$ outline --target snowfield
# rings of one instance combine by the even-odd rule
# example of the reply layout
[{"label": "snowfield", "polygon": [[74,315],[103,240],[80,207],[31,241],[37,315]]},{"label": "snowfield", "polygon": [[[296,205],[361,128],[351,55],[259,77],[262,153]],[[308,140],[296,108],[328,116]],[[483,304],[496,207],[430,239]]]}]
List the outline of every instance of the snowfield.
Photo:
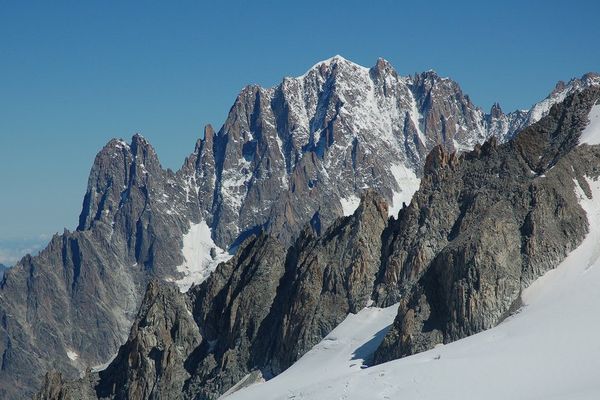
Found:
[{"label": "snowfield", "polygon": [[529,400],[538,399],[600,399],[600,393],[600,291],[600,181],[588,180],[594,197],[589,200],[578,186],[576,191],[581,204],[588,216],[590,231],[580,246],[572,252],[556,269],[549,272],[532,284],[523,294],[524,307],[495,328],[450,344],[406,358],[367,368],[361,368],[361,363],[377,346],[394,317],[396,306],[385,309],[367,308],[356,315],[351,315],[327,337],[285,372],[265,383],[259,383],[227,396],[227,400],[274,399],[420,399],[424,400],[443,399]]},{"label": "snowfield", "polygon": [[341,198],[340,201],[342,207],[343,215],[345,216],[349,216],[353,214],[359,206],[360,204],[360,199],[359,197],[355,195],[351,195],[351,196],[345,198]]},{"label": "snowfield", "polygon": [[592,108],[588,116],[589,122],[585,129],[582,131],[579,142],[581,144],[585,143],[592,145],[600,144],[600,104],[595,104]]},{"label": "snowfield", "polygon": [[419,188],[420,184],[420,180],[413,171],[399,164],[395,164],[390,167],[390,170],[395,179],[400,190],[393,192],[393,199],[388,211],[389,216],[393,216],[397,218],[399,211],[403,208],[403,203],[410,204],[412,198],[414,194]]},{"label": "snowfield", "polygon": [[[203,219],[199,224],[191,224],[188,232],[184,235],[182,253],[184,261],[181,265],[177,267],[177,271],[184,275],[181,279],[173,280],[179,287],[181,292],[185,292],[194,284],[200,283],[207,278],[219,263],[229,260],[232,256],[227,252],[217,246],[213,241],[211,237],[211,230]],[[212,249],[213,255],[210,254]]]}]

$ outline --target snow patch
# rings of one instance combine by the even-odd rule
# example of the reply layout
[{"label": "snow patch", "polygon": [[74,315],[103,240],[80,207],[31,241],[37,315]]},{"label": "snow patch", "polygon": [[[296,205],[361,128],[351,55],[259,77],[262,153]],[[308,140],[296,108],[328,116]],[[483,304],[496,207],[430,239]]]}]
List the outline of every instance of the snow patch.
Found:
[{"label": "snow patch", "polygon": [[532,124],[538,121],[549,113],[549,111],[553,105],[562,102],[570,92],[567,89],[553,96],[550,96],[538,103],[533,106],[529,113],[529,123]]},{"label": "snow patch", "polygon": [[70,349],[67,349],[66,353],[68,358],[73,361],[75,361],[79,358],[79,354],[76,352]]},{"label": "snow patch", "polygon": [[419,189],[420,181],[412,170],[400,164],[394,164],[389,168],[397,183],[399,191],[393,191],[393,196],[392,203],[389,208],[389,216],[397,216],[404,203],[409,204],[415,192]]},{"label": "snow patch", "polygon": [[591,145],[595,145],[600,144],[600,104],[595,104],[592,108],[588,116],[589,122],[585,129],[582,132],[579,141],[580,145],[584,143]]},{"label": "snow patch", "polygon": [[419,112],[417,105],[416,100],[412,92],[410,92],[410,104],[409,115],[412,122],[416,130],[419,140],[425,147],[427,143],[424,133],[420,130],[420,123],[419,119],[421,114]]},{"label": "snow patch", "polygon": [[600,85],[600,77],[591,75],[585,76],[585,75],[580,79],[574,78],[561,90],[557,92],[554,92],[545,99],[534,105],[530,111],[529,111],[527,120],[524,126],[530,125],[538,121],[549,113],[552,106],[563,101],[569,95],[575,92],[580,91],[588,87]]},{"label": "snow patch", "polygon": [[[342,323],[331,332],[320,342],[283,373],[264,383],[258,383],[232,394],[228,399],[262,399],[303,398],[302,386],[307,384],[318,385],[324,385],[328,380],[342,376],[352,371],[357,372],[364,368],[363,363],[368,360],[383,339],[394,319],[398,308],[398,304],[385,308],[365,308],[356,314],[349,314]],[[363,398],[372,398],[368,396]]]},{"label": "snow patch", "polygon": [[351,195],[351,196],[345,198],[341,198],[340,201],[342,208],[344,217],[345,216],[349,216],[353,214],[360,204],[360,198],[355,195]]},{"label": "snow patch", "polygon": [[461,144],[455,140],[453,138],[453,144],[456,151],[456,152],[461,153],[468,152],[474,149],[472,148],[474,147],[467,145]]},{"label": "snow patch", "polygon": [[177,271],[183,273],[184,277],[174,281],[179,287],[182,292],[186,292],[192,285],[199,283],[206,279],[219,263],[227,261],[231,258],[230,254],[217,246],[213,241],[211,237],[211,230],[203,219],[199,224],[191,224],[189,231],[183,236],[183,246],[182,250],[184,261],[181,265],[177,267]]}]

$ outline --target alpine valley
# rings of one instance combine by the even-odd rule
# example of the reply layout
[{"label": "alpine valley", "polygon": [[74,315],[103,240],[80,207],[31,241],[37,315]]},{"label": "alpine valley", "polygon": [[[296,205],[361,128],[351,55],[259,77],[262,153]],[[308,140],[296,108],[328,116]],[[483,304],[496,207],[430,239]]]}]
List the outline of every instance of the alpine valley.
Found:
[{"label": "alpine valley", "polygon": [[[403,77],[383,58],[367,69],[337,55],[272,88],[248,86],[238,95],[223,126],[216,133],[209,124],[178,172],[163,169],[152,146],[138,133],[128,142],[114,138],[98,154],[92,166],[77,229],[54,236],[39,256],[26,256],[4,274],[0,286],[0,397],[10,399],[69,400],[110,399],[265,399],[396,398],[424,389],[422,398],[460,398],[458,372],[474,377],[473,393],[507,380],[506,363],[520,376],[532,371],[553,379],[521,379],[522,397],[497,389],[497,398],[539,398],[554,393],[579,393],[581,398],[600,391],[598,345],[592,333],[600,329],[598,286],[600,189],[600,75],[590,73],[557,86],[547,97],[527,110],[504,113],[496,103],[488,114],[473,104],[457,83],[432,71]],[[556,379],[561,361],[590,363]],[[554,332],[553,340],[543,340],[545,332]],[[563,300],[570,289],[578,295]]]}]

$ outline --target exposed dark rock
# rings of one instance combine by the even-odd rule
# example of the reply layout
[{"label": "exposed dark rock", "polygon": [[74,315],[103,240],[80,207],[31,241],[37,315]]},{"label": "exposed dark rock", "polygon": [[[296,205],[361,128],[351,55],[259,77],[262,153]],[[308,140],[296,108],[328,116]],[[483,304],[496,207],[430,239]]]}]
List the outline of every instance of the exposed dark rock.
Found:
[{"label": "exposed dark rock", "polygon": [[293,261],[280,287],[280,294],[274,303],[282,309],[277,309],[276,336],[269,350],[260,348],[258,354],[267,358],[259,365],[269,365],[271,372],[278,373],[285,369],[316,344],[346,317],[348,313],[355,313],[366,306],[371,297],[374,282],[379,266],[381,250],[381,236],[387,222],[387,205],[379,195],[372,191],[367,191],[363,196],[360,206],[353,215],[337,221],[318,239],[305,232],[290,251]]},{"label": "exposed dark rock", "polygon": [[220,265],[207,281],[191,290],[191,296],[195,299],[194,314],[203,334],[203,343],[187,359],[186,364],[193,376],[186,384],[186,392],[192,397],[215,398],[247,375],[252,368],[251,352],[256,343],[261,340],[261,327],[268,315],[276,296],[277,288],[284,273],[285,263],[285,249],[275,240],[263,234],[249,238],[242,244],[236,256],[227,263]]},{"label": "exposed dark rock", "polygon": [[[576,184],[588,188],[583,175],[595,178],[600,174],[600,151],[597,147],[576,146],[591,107],[600,97],[600,89],[590,89],[569,97],[561,104],[552,108],[548,117],[521,132],[515,140],[502,145],[487,142],[481,148],[466,154],[450,169],[449,157],[437,150],[430,154],[434,166],[422,181],[420,190],[395,223],[391,254],[385,265],[377,295],[379,303],[388,304],[400,300],[398,316],[375,356],[376,362],[383,362],[433,348],[437,343],[447,343],[493,327],[501,321],[514,304],[519,302],[521,290],[548,270],[553,268],[581,242],[587,231],[587,219],[577,200],[574,189]],[[390,293],[387,289],[395,279],[400,285]]]},{"label": "exposed dark rock", "polygon": [[[368,304],[379,262],[381,235],[387,220],[387,205],[375,192],[367,191],[354,215],[340,219],[320,237],[314,237],[309,227],[287,252],[277,240],[263,234],[248,237],[241,245],[235,257],[219,266],[208,279],[185,294],[181,294],[166,284],[151,283],[126,344],[121,347],[118,355],[105,371],[88,374],[77,382],[64,383],[54,372],[46,376],[47,386],[39,395],[39,400],[68,399],[62,393],[94,393],[99,398],[122,399],[179,398],[214,399],[244,379],[248,383],[264,375],[269,376],[286,368],[315,344],[346,317],[348,312],[355,312]],[[192,315],[186,315],[188,301],[191,305],[196,325],[190,326]]]}]

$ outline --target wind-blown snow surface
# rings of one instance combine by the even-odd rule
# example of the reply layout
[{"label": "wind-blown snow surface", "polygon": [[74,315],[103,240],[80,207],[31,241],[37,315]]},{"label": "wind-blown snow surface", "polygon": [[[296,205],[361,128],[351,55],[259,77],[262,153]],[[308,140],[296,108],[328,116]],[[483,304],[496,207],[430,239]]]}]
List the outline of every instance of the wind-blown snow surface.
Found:
[{"label": "wind-blown snow surface", "polygon": [[[255,385],[231,395],[227,400],[264,399],[432,399],[521,399],[600,399],[600,315],[598,311],[600,303],[600,181],[588,180],[594,197],[589,200],[578,186],[577,191],[581,204],[588,216],[590,232],[579,247],[569,254],[565,261],[532,284],[523,294],[524,307],[517,313],[493,329],[420,354],[361,370],[352,364],[346,348],[334,353],[327,349],[327,338],[284,373],[268,382]],[[345,320],[335,338],[341,342],[354,333],[351,325],[356,324],[356,330],[367,330],[369,322],[354,316]],[[365,336],[360,336],[365,343],[370,341]],[[362,343],[354,342],[355,349]]]},{"label": "wind-blown snow surface", "polygon": [[581,144],[585,143],[592,145],[600,144],[600,104],[595,104],[592,108],[588,116],[589,122],[585,129],[582,131],[579,142]]},{"label": "wind-blown snow surface", "polygon": [[[177,271],[183,273],[184,277],[175,281],[182,292],[186,291],[195,283],[199,283],[206,279],[219,263],[227,261],[232,256],[220,248],[212,241],[210,229],[204,220],[197,224],[191,224],[189,231],[183,238],[183,246],[182,250],[184,261],[181,265],[177,267]],[[213,250],[213,254],[211,256],[211,250]]]}]

